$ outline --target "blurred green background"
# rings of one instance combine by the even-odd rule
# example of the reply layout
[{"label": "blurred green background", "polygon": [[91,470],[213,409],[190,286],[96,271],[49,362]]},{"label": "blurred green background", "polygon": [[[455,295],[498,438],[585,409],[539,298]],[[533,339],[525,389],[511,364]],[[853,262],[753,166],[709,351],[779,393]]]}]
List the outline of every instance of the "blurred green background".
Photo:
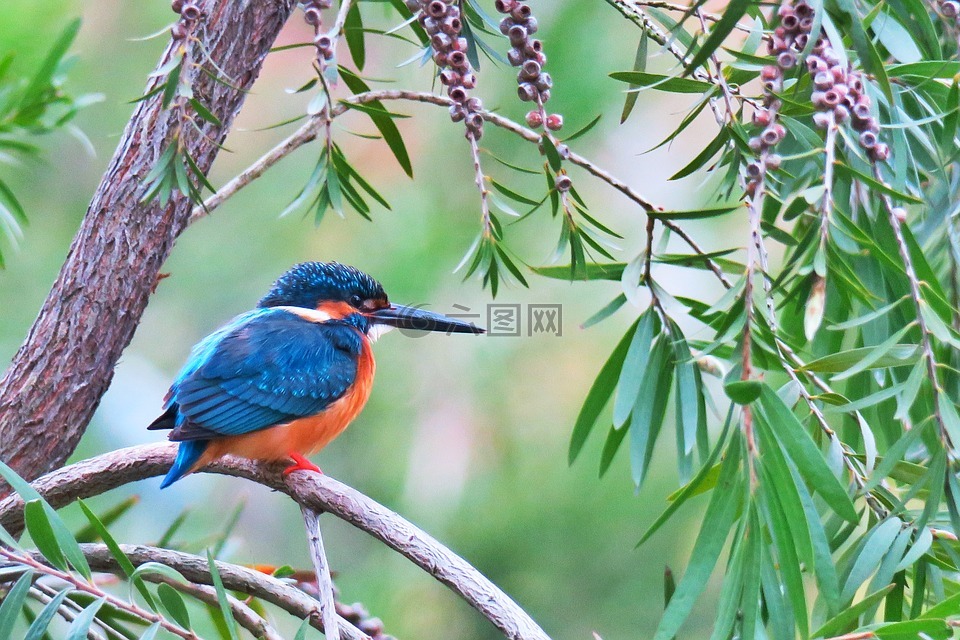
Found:
[{"label": "blurred green background", "polygon": [[[421,526],[476,566],[517,600],[555,638],[588,638],[594,630],[606,639],[649,636],[662,610],[662,576],[665,564],[682,569],[692,543],[697,501],[640,550],[633,547],[677,484],[671,430],[665,428],[660,455],[642,494],[635,496],[623,452],[605,479],[596,477],[602,438],[595,434],[576,465],[567,465],[567,447],[573,422],[590,383],[637,311],[630,307],[586,332],[578,325],[620,292],[618,282],[570,284],[531,276],[531,288],[504,288],[496,303],[561,303],[563,336],[502,337],[388,336],[377,344],[378,378],[369,406],[350,429],[315,459],[327,473],[361,490]],[[485,317],[490,292],[452,272],[479,229],[479,207],[467,142],[442,108],[392,103],[389,108],[414,116],[398,122],[414,161],[415,180],[407,180],[384,144],[349,134],[373,131],[366,116],[357,112],[337,121],[335,136],[353,163],[390,200],[394,211],[375,210],[373,222],[329,213],[320,226],[298,214],[277,218],[308,177],[319,150],[316,144],[301,150],[180,238],[164,270],[173,274],[159,286],[75,459],[162,437],[143,428],[158,413],[165,390],[194,343],[229,318],[253,306],[275,277],[300,260],[336,260],[355,265],[379,278],[394,301],[450,312],[459,304]],[[135,41],[173,21],[167,1],[6,0],[0,20],[0,52],[17,51],[16,70],[29,74],[59,31],[75,15],[84,18],[68,87],[73,93],[102,92],[104,101],[85,110],[76,122],[94,143],[94,157],[66,133],[49,137],[42,162],[0,167],[28,209],[30,224],[17,250],[2,238],[9,268],[0,272],[0,361],[9,363],[47,293],[137,97],[166,40]],[[639,33],[604,3],[533,2],[555,84],[549,110],[564,113],[568,134],[602,113],[601,124],[572,146],[665,207],[695,205],[707,191],[703,175],[667,182],[713,136],[709,118],[669,146],[643,154],[668,134],[692,101],[645,91],[628,123],[618,126],[624,87],[606,74],[631,68]],[[246,506],[223,554],[229,561],[310,567],[299,512],[291,501],[245,482],[203,475],[188,478],[161,494],[158,479],[142,482],[94,501],[101,510],[136,492],[142,501],[113,528],[124,542],[154,542],[183,509],[191,510],[175,541],[188,550],[199,550],[224,526],[238,503]],[[451,593],[385,547],[329,516],[322,522],[344,602],[360,601],[400,639],[426,637],[496,638],[496,630]],[[302,85],[312,74],[309,48],[272,54],[210,176],[221,185],[293,129],[256,130],[302,113],[309,97],[284,91]],[[572,175],[595,215],[624,234],[619,259],[629,260],[639,251],[645,218],[618,192],[574,169]],[[389,87],[430,90],[432,69],[398,65],[416,50],[397,40],[368,38],[367,77],[396,79]],[[547,264],[559,233],[559,224],[545,210],[508,229],[508,245],[531,265]],[[527,106],[516,101],[514,71],[484,62],[477,91],[487,106],[521,121]],[[482,144],[506,159],[536,169],[542,162],[533,146],[488,125]],[[542,177],[528,179],[488,159],[486,173],[531,196],[541,197]],[[661,276],[675,294],[705,295],[712,283],[695,273],[665,271]],[[388,29],[398,21],[383,3],[361,2],[366,25]],[[295,14],[277,44],[307,41],[306,24]],[[687,627],[694,638],[708,631],[713,593]],[[729,230],[693,225],[706,248],[720,248]],[[653,55],[651,68],[671,66],[668,57]],[[281,615],[276,623],[288,632],[297,625]]]}]

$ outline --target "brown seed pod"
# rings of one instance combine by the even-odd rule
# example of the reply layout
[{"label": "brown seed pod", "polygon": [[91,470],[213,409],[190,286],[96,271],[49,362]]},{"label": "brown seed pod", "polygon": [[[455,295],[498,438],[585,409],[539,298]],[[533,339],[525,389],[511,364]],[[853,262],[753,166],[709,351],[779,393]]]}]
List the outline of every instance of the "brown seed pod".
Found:
[{"label": "brown seed pod", "polygon": [[567,174],[561,174],[556,177],[555,182],[555,186],[558,191],[564,192],[569,191],[572,186],[572,180]]}]

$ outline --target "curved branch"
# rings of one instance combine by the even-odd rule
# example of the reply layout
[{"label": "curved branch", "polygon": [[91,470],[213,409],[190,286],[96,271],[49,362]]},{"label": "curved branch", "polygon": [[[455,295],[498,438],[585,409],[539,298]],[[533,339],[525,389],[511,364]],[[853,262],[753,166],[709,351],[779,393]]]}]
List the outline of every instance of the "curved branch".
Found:
[{"label": "curved branch", "polygon": [[[289,495],[301,506],[330,513],[374,537],[401,554],[459,595],[491,622],[507,637],[513,640],[549,640],[548,636],[514,601],[468,563],[429,535],[397,514],[357,491],[326,475],[311,473],[295,473],[285,478],[281,473],[281,468],[229,457],[205,467],[203,471],[244,478]],[[96,495],[131,482],[161,475],[168,470],[174,459],[175,445],[167,443],[121,449],[59,469],[36,480],[33,485],[53,507],[61,507],[76,499]],[[11,532],[21,530],[23,522],[23,501],[17,496],[11,496],[0,502],[0,524]]]}]

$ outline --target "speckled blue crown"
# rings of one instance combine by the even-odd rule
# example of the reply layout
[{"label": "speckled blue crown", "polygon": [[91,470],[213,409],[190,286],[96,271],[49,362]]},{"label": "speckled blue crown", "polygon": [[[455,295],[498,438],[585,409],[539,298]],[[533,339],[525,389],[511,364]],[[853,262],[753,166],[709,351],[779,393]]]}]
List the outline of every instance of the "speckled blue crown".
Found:
[{"label": "speckled blue crown", "polygon": [[354,294],[363,299],[387,298],[383,288],[375,279],[354,267],[334,262],[304,262],[296,265],[278,278],[269,291],[259,302],[258,307],[294,306],[313,309],[321,300],[348,301]]}]

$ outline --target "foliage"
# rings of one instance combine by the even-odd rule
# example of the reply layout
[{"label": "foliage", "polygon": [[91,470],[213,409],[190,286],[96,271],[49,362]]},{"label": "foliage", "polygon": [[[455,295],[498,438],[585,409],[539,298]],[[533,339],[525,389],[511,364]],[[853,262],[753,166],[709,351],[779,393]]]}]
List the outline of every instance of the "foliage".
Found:
[{"label": "foliage", "polygon": [[[0,57],[0,159],[6,163],[15,163],[23,159],[37,159],[42,151],[35,139],[65,128],[89,146],[82,132],[71,123],[79,110],[101,98],[96,93],[72,97],[64,88],[67,73],[76,60],[67,54],[80,27],[80,20],[73,20],[61,33],[38,68],[29,76],[19,75],[13,51]],[[17,196],[0,174],[0,231],[14,247],[22,236],[21,227],[27,223],[27,215]],[[0,270],[4,265],[4,256],[0,246]]]}]

